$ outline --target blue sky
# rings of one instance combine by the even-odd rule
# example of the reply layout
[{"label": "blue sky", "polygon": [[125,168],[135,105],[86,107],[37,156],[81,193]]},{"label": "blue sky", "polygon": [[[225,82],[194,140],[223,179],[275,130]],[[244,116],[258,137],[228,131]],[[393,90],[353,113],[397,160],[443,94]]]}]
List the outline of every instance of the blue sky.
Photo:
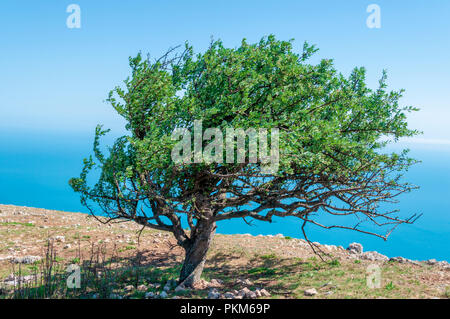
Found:
[{"label": "blue sky", "polygon": [[[410,117],[411,126],[426,133],[414,143],[450,147],[450,78],[450,2],[446,0],[416,1],[345,0],[337,1],[252,1],[165,1],[149,0],[120,1],[44,0],[40,1],[4,0],[0,3],[0,131],[22,131],[61,133],[91,132],[98,122],[119,131],[123,124],[120,119],[104,101],[109,90],[120,83],[128,74],[128,57],[142,51],[156,57],[169,47],[189,41],[198,50],[202,50],[208,45],[211,36],[222,39],[227,46],[237,46],[244,37],[251,41],[258,41],[263,35],[274,34],[281,39],[296,38],[295,47],[299,52],[305,40],[318,46],[320,50],[313,61],[323,58],[334,58],[337,69],[347,75],[354,66],[367,67],[369,85],[375,87],[384,67],[388,70],[390,88],[395,89],[403,88],[407,90],[402,103],[421,107],[421,112]],[[73,3],[81,7],[81,29],[70,29],[66,27],[67,6]],[[367,6],[374,3],[381,7],[381,29],[370,29],[366,26]]]}]

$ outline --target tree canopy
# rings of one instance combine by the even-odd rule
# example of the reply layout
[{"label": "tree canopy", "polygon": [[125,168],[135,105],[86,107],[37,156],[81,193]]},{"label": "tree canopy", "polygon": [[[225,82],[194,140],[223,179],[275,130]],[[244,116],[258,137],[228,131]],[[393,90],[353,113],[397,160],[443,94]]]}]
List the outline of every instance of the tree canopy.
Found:
[{"label": "tree canopy", "polygon": [[[108,132],[97,126],[94,144],[94,156],[85,159],[81,177],[71,179],[70,184],[75,191],[80,193],[82,202],[94,214],[101,213],[115,219],[129,219],[147,227],[172,232],[181,246],[186,249],[186,258],[180,277],[181,282],[191,286],[199,281],[208,248],[218,221],[234,218],[254,219],[271,222],[273,217],[297,216],[303,226],[308,223],[315,223],[314,214],[351,215],[376,225],[391,225],[394,229],[398,224],[412,222],[414,216],[400,219],[396,211],[383,210],[379,204],[395,202],[397,195],[411,191],[415,186],[402,181],[402,173],[416,162],[408,156],[407,151],[388,153],[384,147],[402,137],[413,136],[419,132],[408,128],[406,115],[417,108],[398,104],[403,91],[388,91],[384,71],[375,90],[366,87],[365,68],[356,68],[347,77],[336,71],[331,60],[324,59],[314,66],[307,61],[318,50],[305,42],[301,53],[294,53],[292,41],[280,41],[269,35],[253,45],[244,40],[238,48],[226,48],[221,40],[212,41],[205,52],[196,54],[190,44],[170,50],[159,59],[143,58],[141,54],[129,59],[132,74],[109,94],[108,101],[126,121],[127,135],[117,139],[106,155],[101,150],[99,137]],[[178,162],[173,160],[173,150],[180,141],[173,138],[173,132],[182,128],[185,132],[194,132],[195,121],[201,121],[203,128],[216,128],[215,141],[226,135],[226,129],[265,130],[269,141],[278,140],[277,169],[268,173],[261,162],[252,160],[250,155],[239,161],[238,155],[226,159],[226,149],[215,148],[210,155],[217,160],[190,161]],[[328,228],[347,228],[386,238],[388,234],[380,234],[364,229],[359,223],[355,226],[335,225],[319,225]],[[232,149],[249,154],[252,146],[248,135],[243,143],[234,145]],[[207,144],[214,139],[200,132],[201,152],[211,151]],[[89,171],[99,169],[98,181],[92,186],[87,182]],[[263,153],[260,140],[258,152]],[[194,147],[190,155],[196,156]]]}]

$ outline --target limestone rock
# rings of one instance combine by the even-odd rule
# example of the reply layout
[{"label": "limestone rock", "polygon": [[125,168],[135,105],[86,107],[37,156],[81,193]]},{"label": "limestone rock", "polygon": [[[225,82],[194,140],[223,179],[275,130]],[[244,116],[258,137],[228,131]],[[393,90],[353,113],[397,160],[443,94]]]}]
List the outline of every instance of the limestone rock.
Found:
[{"label": "limestone rock", "polygon": [[220,297],[220,293],[216,290],[218,289],[213,288],[209,290],[208,294],[208,298],[211,299],[219,299]]},{"label": "limestone rock", "polygon": [[148,287],[147,289],[147,286],[142,284],[143,285],[139,285],[137,288],[138,291],[143,292],[147,291]]},{"label": "limestone rock", "polygon": [[219,288],[223,287],[223,281],[217,279],[213,279],[208,283],[208,287],[215,288]]},{"label": "limestone rock", "polygon": [[177,292],[185,291],[186,289],[186,287],[182,284],[181,284],[177,286],[174,291]]},{"label": "limestone rock", "polygon": [[43,258],[39,256],[25,256],[23,257],[16,257],[12,259],[13,263],[24,264],[32,264],[41,260]]},{"label": "limestone rock", "polygon": [[235,295],[231,292],[226,292],[223,296],[225,297],[223,298],[230,299],[234,299],[235,297]]},{"label": "limestone rock", "polygon": [[145,298],[148,299],[156,297],[154,296],[156,295],[152,292],[148,292],[145,294]]},{"label": "limestone rock", "polygon": [[167,298],[168,296],[167,292],[166,291],[162,291],[159,296],[161,297],[159,298]]},{"label": "limestone rock", "polygon": [[379,253],[375,251],[369,251],[361,254],[361,259],[362,259],[373,261],[377,261],[386,262],[390,259],[388,257]]},{"label": "limestone rock", "polygon": [[312,296],[317,295],[317,290],[314,288],[309,288],[311,289],[307,289],[304,291],[304,295],[307,296]]},{"label": "limestone rock", "polygon": [[133,291],[135,288],[133,285],[126,285],[128,286],[124,287],[124,291],[129,292]]},{"label": "limestone rock", "polygon": [[406,258],[402,257],[398,256],[400,257],[393,257],[389,259],[389,262],[407,263],[409,261]]},{"label": "limestone rock", "polygon": [[355,242],[350,244],[349,245],[347,249],[350,253],[355,254],[362,254],[363,252],[363,246],[360,244]]},{"label": "limestone rock", "polygon": [[260,292],[262,297],[269,297],[272,295],[265,289],[261,289]]}]

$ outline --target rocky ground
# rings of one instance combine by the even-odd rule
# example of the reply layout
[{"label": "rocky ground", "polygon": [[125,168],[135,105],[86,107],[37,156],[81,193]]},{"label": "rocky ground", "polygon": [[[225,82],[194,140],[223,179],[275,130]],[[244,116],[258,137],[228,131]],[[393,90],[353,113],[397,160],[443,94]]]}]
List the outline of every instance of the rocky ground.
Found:
[{"label": "rocky ground", "polygon": [[[83,288],[76,293],[63,289],[52,289],[50,297],[61,298],[448,298],[450,294],[450,265],[444,261],[415,261],[400,257],[389,258],[376,252],[365,252],[360,244],[352,243],[347,248],[316,243],[321,250],[328,255],[324,262],[313,251],[306,241],[278,235],[274,236],[228,235],[217,234],[209,253],[202,286],[193,291],[176,285],[176,280],[183,257],[183,250],[177,246],[171,234],[152,230],[142,229],[136,224],[129,222],[104,225],[92,216],[81,214],[5,205],[0,205],[0,298],[11,298],[19,285],[38,286],[48,264],[50,243],[53,272],[59,269],[59,277],[64,279],[65,269],[69,264],[79,264],[84,274]],[[381,275],[379,284],[371,285],[367,282],[374,268]]]}]

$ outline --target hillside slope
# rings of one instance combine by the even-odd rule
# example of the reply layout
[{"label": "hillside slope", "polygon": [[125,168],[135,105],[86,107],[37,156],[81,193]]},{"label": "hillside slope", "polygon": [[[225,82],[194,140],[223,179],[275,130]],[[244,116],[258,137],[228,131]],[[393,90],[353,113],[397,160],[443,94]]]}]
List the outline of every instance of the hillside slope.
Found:
[{"label": "hillside slope", "polygon": [[[44,297],[42,290],[36,289],[47,278],[43,274],[51,258],[55,287],[45,293],[45,297],[58,298],[203,298],[207,297],[252,298],[256,297],[269,298],[448,298],[450,294],[450,268],[448,263],[434,261],[418,262],[400,258],[389,259],[375,252],[360,252],[357,244],[351,251],[331,245],[319,245],[329,256],[323,263],[305,241],[281,236],[216,235],[204,270],[205,289],[193,290],[174,290],[174,281],[177,277],[183,257],[183,250],[175,244],[174,238],[168,233],[144,229],[130,222],[104,225],[90,215],[7,205],[0,205],[0,298],[23,297]],[[83,274],[82,289],[70,290],[65,287],[65,266],[74,263],[80,265]],[[368,266],[379,267],[381,279],[379,288],[371,288],[367,286]],[[26,294],[17,287],[19,283],[28,289]],[[48,258],[50,252],[54,257]]]}]

